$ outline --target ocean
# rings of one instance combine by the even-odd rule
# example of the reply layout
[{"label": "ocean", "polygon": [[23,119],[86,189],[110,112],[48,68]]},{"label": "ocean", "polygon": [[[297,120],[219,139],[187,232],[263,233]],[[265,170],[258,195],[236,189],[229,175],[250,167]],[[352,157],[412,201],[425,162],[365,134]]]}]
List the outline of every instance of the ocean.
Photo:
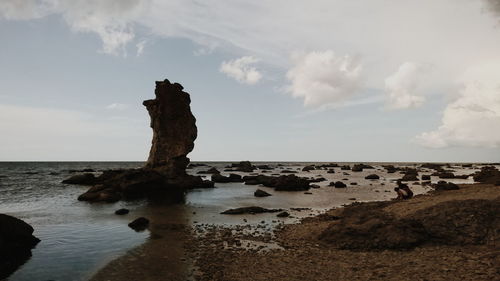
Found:
[{"label": "ocean", "polygon": [[[306,216],[316,215],[328,209],[357,201],[389,200],[395,197],[394,181],[402,176],[398,173],[388,174],[380,165],[414,166],[414,163],[368,163],[377,168],[356,173],[335,168],[335,174],[326,173],[326,170],[301,171],[301,168],[310,163],[288,162],[258,162],[276,168],[269,173],[278,173],[284,169],[297,171],[297,176],[312,177],[324,177],[328,180],[317,184],[321,187],[310,190],[312,194],[301,192],[275,192],[270,188],[245,185],[241,183],[230,183],[216,184],[216,188],[192,190],[188,193],[184,204],[161,206],[149,204],[143,200],[128,202],[121,201],[116,203],[90,203],[77,201],[77,197],[89,188],[85,186],[61,184],[61,181],[78,172],[88,169],[97,175],[104,170],[142,167],[143,162],[0,162],[0,212],[20,218],[33,226],[35,230],[34,235],[42,240],[32,251],[32,257],[7,279],[11,281],[54,280],[87,280],[98,270],[114,259],[150,239],[149,231],[135,232],[126,225],[135,218],[153,213],[162,214],[171,222],[190,225],[203,224],[231,225],[238,224],[258,224],[265,221],[269,231],[278,223],[294,223]],[[276,214],[261,214],[248,217],[221,215],[223,210],[245,206],[259,206],[267,208],[280,208],[290,210],[291,218],[276,218]],[[196,167],[187,171],[194,174],[215,166],[221,171],[231,162],[205,162],[206,166]],[[460,165],[451,166],[457,175],[473,173],[478,167],[464,168]],[[273,194],[273,196],[262,198],[253,197],[253,193],[258,187]],[[426,193],[430,187],[411,183],[410,187],[417,194]],[[327,186],[329,181],[344,181],[349,188],[339,189]],[[113,212],[120,208],[131,209],[130,215],[118,216]],[[364,176],[375,173],[380,176],[380,180],[365,180]],[[472,177],[466,179],[447,180],[459,183],[473,183]],[[294,211],[289,208],[307,208],[307,211]],[[433,182],[439,181],[438,177],[432,177]],[[349,185],[354,182],[358,185]]]}]

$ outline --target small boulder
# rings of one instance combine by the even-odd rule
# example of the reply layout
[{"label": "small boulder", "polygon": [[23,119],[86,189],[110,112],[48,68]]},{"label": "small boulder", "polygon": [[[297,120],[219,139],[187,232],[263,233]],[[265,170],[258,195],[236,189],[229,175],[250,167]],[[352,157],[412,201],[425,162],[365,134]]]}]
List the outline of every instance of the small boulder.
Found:
[{"label": "small boulder", "polygon": [[381,178],[377,175],[375,174],[371,174],[367,176],[366,175],[365,179],[368,179],[373,180]]},{"label": "small boulder", "polygon": [[119,209],[115,211],[115,214],[118,215],[125,215],[129,213],[129,210],[124,208],[120,209]]},{"label": "small boulder", "polygon": [[148,219],[143,217],[139,217],[127,225],[131,228],[138,232],[141,231],[143,231],[148,228],[149,224],[149,220]]},{"label": "small boulder", "polygon": [[302,171],[308,171],[315,170],[315,167],[311,165],[307,165],[309,166],[304,166],[306,167],[302,168]]},{"label": "small boulder", "polygon": [[330,182],[329,186],[332,186],[336,188],[343,188],[347,187],[347,185],[340,181],[336,181],[338,182]]},{"label": "small boulder", "polygon": [[290,215],[288,212],[284,211],[282,212],[278,214],[277,213],[277,217],[289,217]]},{"label": "small boulder", "polygon": [[86,174],[81,174],[72,176],[69,178],[62,181],[62,183],[67,184],[89,185],[92,185],[96,183],[96,176],[95,178],[94,174],[88,173],[84,173]]},{"label": "small boulder", "polygon": [[459,186],[453,183],[444,181],[439,181],[438,183],[433,185],[434,189],[438,191],[449,190],[458,190],[459,188]]},{"label": "small boulder", "polygon": [[267,192],[260,189],[258,189],[254,192],[254,196],[257,197],[262,197],[273,196]]}]

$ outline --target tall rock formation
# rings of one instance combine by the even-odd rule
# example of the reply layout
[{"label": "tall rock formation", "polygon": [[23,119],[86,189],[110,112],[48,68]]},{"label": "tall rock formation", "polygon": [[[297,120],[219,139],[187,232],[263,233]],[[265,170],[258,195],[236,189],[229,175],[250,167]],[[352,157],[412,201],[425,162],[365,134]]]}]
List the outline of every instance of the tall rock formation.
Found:
[{"label": "tall rock formation", "polygon": [[[143,101],[143,104],[147,109],[151,118],[151,127],[153,131],[152,145],[147,163],[144,168],[123,170],[109,170],[96,177],[90,174],[86,177],[73,177],[69,180],[63,181],[63,183],[93,185],[88,191],[78,197],[80,201],[105,202],[115,202],[122,199],[132,199],[147,198],[169,202],[177,202],[182,201],[186,190],[194,188],[205,188],[214,187],[213,182],[204,180],[199,176],[194,176],[186,174],[186,168],[189,163],[188,153],[194,149],[194,142],[197,136],[196,120],[190,109],[190,95],[183,91],[182,85],[165,80],[156,82],[155,99]],[[81,178],[86,181],[74,182]]]},{"label": "tall rock formation", "polygon": [[143,104],[148,110],[151,120],[150,126],[153,130],[153,138],[149,156],[146,167],[160,170],[168,176],[179,176],[185,174],[185,170],[189,162],[187,155],[194,149],[194,142],[197,136],[196,120],[190,109],[190,98],[189,94],[183,91],[183,87],[177,83],[170,83],[167,79],[156,82],[155,99],[143,101]]}]

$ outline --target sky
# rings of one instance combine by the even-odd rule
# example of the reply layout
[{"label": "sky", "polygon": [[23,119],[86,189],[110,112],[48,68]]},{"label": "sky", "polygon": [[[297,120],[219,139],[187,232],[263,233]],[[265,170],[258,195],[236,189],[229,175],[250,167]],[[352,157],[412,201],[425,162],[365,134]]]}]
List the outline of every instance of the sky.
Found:
[{"label": "sky", "polygon": [[154,97],[154,81],[166,79],[181,83],[191,96],[193,113],[197,119],[198,135],[194,151],[188,155],[193,161],[305,161],[500,162],[500,0],[372,0],[284,0],[262,1],[238,0],[0,0],[0,161],[142,161],[147,159],[152,135],[147,112],[141,102]]}]

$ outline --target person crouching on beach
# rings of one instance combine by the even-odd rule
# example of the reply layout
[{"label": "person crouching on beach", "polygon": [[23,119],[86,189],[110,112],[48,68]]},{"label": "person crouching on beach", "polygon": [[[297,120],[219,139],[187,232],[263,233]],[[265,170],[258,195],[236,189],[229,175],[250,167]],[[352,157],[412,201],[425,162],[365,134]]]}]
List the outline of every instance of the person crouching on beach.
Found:
[{"label": "person crouching on beach", "polygon": [[394,188],[398,195],[397,199],[409,199],[413,197],[413,193],[409,187],[407,186],[409,185],[403,184],[399,179],[397,182],[398,185],[399,186]]}]

